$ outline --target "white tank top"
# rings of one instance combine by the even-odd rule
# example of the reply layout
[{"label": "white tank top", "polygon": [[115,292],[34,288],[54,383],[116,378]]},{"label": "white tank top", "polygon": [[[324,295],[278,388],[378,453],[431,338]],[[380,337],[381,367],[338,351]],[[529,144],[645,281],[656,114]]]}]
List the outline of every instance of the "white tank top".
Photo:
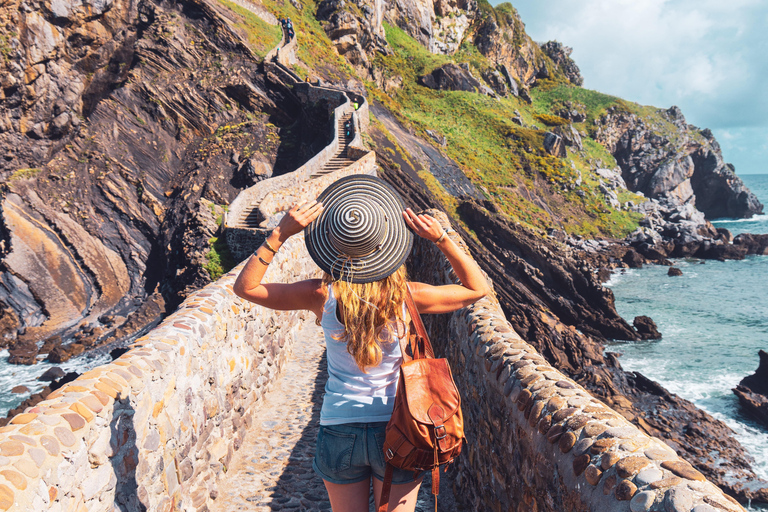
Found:
[{"label": "white tank top", "polygon": [[392,414],[402,358],[398,339],[386,326],[382,334],[383,341],[381,347],[383,353],[381,363],[377,366],[368,368],[367,373],[363,373],[347,350],[344,325],[336,318],[337,301],[333,293],[333,286],[328,285],[328,297],[324,305],[321,323],[326,345],[328,379],[325,386],[325,393],[321,410],[320,425],[352,423],[387,422]]}]

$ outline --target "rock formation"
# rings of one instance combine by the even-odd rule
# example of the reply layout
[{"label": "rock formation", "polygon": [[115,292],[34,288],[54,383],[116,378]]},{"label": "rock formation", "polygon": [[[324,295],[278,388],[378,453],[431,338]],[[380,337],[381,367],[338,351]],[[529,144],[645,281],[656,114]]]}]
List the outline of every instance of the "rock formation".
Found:
[{"label": "rock formation", "polygon": [[745,411],[768,428],[768,352],[761,350],[758,352],[759,358],[759,364],[758,368],[753,375],[745,377],[733,391],[737,396],[742,407]]},{"label": "rock formation", "polygon": [[480,18],[478,27],[474,35],[474,43],[478,50],[501,70],[501,73],[516,83],[516,87],[529,88],[540,78],[548,78],[556,73],[556,66],[546,56],[542,50],[525,32],[524,25],[516,10],[508,4],[502,4],[492,13],[486,13]]},{"label": "rock formation", "polygon": [[544,52],[563,72],[570,83],[579,86],[583,85],[583,78],[577,65],[570,57],[572,52],[572,48],[566,46],[556,41],[550,41],[540,46]]},{"label": "rock formation", "polygon": [[467,71],[457,65],[449,63],[437,68],[429,74],[424,76],[419,79],[419,84],[437,90],[465,91],[472,92],[479,92],[482,86],[480,82]]},{"label": "rock formation", "polygon": [[654,125],[650,125],[642,118],[630,112],[612,106],[605,115],[596,120],[596,140],[606,146],[616,159],[629,190],[641,193],[650,198],[664,200],[676,206],[692,204],[708,218],[729,217],[739,218],[761,213],[764,207],[734,173],[732,166],[724,163],[719,146],[709,130],[701,130],[686,124],[685,119],[677,107],[659,111]]}]

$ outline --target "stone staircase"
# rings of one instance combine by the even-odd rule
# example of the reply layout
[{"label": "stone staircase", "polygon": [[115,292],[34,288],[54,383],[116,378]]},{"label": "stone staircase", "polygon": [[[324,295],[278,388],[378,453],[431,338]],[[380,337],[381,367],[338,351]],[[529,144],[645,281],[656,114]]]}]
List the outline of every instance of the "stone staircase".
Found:
[{"label": "stone staircase", "polygon": [[347,122],[352,123],[352,114],[348,114],[339,119],[337,126],[337,130],[339,142],[339,151],[325,164],[321,170],[317,171],[310,175],[310,179],[314,179],[343,169],[354,163],[356,159],[350,158],[348,148],[349,144],[354,137],[354,132],[351,130],[348,137],[345,128]]},{"label": "stone staircase", "polygon": [[[309,175],[309,179],[316,179],[343,170],[356,162],[359,158],[354,158],[350,156],[349,146],[354,137],[354,129],[351,130],[348,137],[344,126],[348,122],[353,124],[352,113],[343,116],[337,120],[336,129],[338,137],[339,145],[337,152],[319,169],[313,172]],[[258,229],[264,220],[258,209],[259,204],[253,203],[244,209],[232,225],[232,227],[242,229]]]},{"label": "stone staircase", "polygon": [[225,220],[225,234],[228,245],[235,259],[244,259],[251,254],[279,219],[280,214],[298,202],[314,199],[324,189],[335,181],[349,174],[375,174],[377,168],[375,154],[363,146],[362,135],[368,127],[368,104],[365,98],[349,90],[303,81],[293,70],[297,40],[296,35],[289,40],[285,32],[279,45],[266,55],[264,63],[267,79],[277,86],[285,89],[289,96],[303,103],[329,105],[329,129],[333,136],[330,143],[302,166],[292,172],[260,182],[242,191],[231,204]]}]

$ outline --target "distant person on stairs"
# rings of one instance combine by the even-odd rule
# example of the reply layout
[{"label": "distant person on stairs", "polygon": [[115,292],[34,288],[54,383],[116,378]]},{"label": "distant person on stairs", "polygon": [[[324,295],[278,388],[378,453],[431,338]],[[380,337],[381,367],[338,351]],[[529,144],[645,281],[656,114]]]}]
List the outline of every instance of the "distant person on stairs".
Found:
[{"label": "distant person on stairs", "polygon": [[[401,197],[383,180],[365,175],[352,175],[334,182],[316,200],[294,206],[251,257],[236,280],[233,291],[240,297],[266,307],[279,310],[308,310],[314,313],[325,334],[328,374],[320,417],[320,425],[313,468],[324,481],[334,512],[367,512],[372,484],[376,504],[380,500],[385,468],[383,449],[385,427],[392,413],[402,357],[399,342],[405,335],[409,321],[405,300],[409,288],[420,314],[451,312],[474,303],[489,292],[488,284],[476,264],[447,234],[433,217],[404,209]],[[261,283],[267,268],[285,240],[303,230],[309,255],[325,273],[323,278],[289,283]],[[434,243],[449,261],[462,284],[438,286],[408,281],[404,263],[412,248],[413,233]],[[414,512],[421,477],[396,468],[389,503],[389,511]]]}]

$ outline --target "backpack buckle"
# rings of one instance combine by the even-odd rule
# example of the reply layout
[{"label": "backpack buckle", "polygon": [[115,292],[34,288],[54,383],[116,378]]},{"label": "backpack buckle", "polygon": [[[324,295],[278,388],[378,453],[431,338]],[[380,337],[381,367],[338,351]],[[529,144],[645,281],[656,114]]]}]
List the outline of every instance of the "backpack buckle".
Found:
[{"label": "backpack buckle", "polygon": [[[447,431],[444,426],[445,425],[434,426],[435,433],[435,437],[437,440],[441,440],[447,436]],[[439,429],[443,429],[443,431],[442,435],[439,435],[438,430]]]},{"label": "backpack buckle", "polygon": [[394,456],[394,455],[391,449],[388,448],[385,453],[386,456],[388,460],[391,460]]}]

